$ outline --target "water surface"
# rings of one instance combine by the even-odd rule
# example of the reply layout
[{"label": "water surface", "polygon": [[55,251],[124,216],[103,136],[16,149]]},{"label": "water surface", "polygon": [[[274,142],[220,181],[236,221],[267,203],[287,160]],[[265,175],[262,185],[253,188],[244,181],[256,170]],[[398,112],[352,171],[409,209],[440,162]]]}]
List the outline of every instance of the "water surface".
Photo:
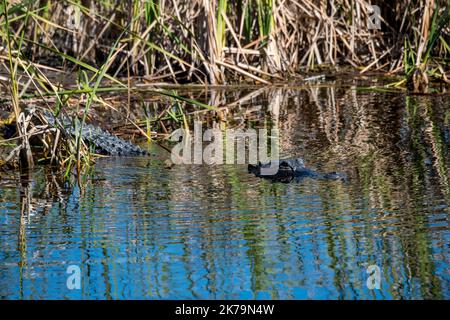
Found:
[{"label": "water surface", "polygon": [[[358,91],[350,87],[323,87],[297,90],[283,90],[264,92],[226,111],[224,117],[235,121],[234,125],[258,128],[268,123],[280,129],[282,154],[286,156],[303,156],[309,166],[322,171],[341,171],[349,176],[348,182],[307,179],[291,183],[274,183],[249,175],[245,165],[181,165],[168,169],[163,161],[169,156],[155,146],[151,149],[158,155],[151,158],[99,159],[83,188],[65,182],[48,168],[40,167],[26,176],[4,171],[0,180],[0,297],[4,299],[310,299],[444,299],[450,298],[449,211],[450,197],[449,184],[450,96],[413,96]],[[81,271],[81,290],[68,290],[66,269],[72,265],[79,266]],[[381,269],[381,287],[377,291],[367,288],[367,268],[371,264]],[[207,117],[205,124],[221,126]],[[208,98],[215,100],[218,96],[212,93]]]}]

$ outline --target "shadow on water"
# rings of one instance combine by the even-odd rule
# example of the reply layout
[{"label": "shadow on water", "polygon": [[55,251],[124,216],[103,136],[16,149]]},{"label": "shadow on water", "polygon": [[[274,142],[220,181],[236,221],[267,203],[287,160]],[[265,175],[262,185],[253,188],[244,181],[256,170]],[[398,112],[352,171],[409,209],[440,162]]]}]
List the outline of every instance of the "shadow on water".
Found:
[{"label": "shadow on water", "polygon": [[[309,166],[325,171],[345,172],[349,177],[348,181],[304,179],[300,183],[280,184],[253,177],[244,165],[177,165],[168,170],[162,160],[169,155],[163,154],[155,158],[99,159],[82,190],[64,181],[45,167],[25,175],[2,173],[0,185],[0,237],[2,244],[0,255],[0,297],[29,299],[54,298],[114,299],[119,298],[169,298],[386,299],[449,298],[449,148],[450,142],[448,96],[412,96],[378,93],[360,93],[350,87],[319,87],[306,89],[259,90],[245,93],[209,92],[205,94],[210,104],[220,105],[232,98],[239,102],[213,113],[193,113],[191,118],[202,118],[206,126],[222,128],[225,122],[236,127],[276,126],[280,129],[282,154],[286,156],[303,156]],[[74,264],[81,268],[81,290],[68,290],[66,268]],[[368,289],[366,268],[375,264],[381,268],[381,289]]]}]

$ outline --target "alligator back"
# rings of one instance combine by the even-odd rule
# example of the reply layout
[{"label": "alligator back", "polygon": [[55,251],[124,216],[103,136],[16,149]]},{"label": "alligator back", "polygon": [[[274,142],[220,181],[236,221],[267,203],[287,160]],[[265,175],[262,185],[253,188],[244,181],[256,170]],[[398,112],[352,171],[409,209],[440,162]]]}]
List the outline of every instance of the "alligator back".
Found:
[{"label": "alligator back", "polygon": [[[81,130],[81,136],[84,142],[88,145],[94,146],[97,153],[115,156],[139,156],[150,155],[147,151],[136,145],[128,141],[126,141],[112,134],[107,131],[89,124],[84,124]],[[50,111],[44,111],[43,115],[45,119],[51,126],[55,126],[57,123],[64,128],[67,133],[73,136],[75,136],[80,133],[80,121],[77,119],[73,120],[65,115],[59,115],[56,119]]]}]

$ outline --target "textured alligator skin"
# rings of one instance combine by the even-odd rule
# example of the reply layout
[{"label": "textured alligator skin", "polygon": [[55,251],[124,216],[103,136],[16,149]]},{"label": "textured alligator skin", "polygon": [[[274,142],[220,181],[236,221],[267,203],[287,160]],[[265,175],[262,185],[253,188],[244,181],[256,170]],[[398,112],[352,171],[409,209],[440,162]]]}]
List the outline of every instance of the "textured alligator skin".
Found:
[{"label": "textured alligator skin", "polygon": [[[100,128],[88,124],[84,124],[81,131],[81,135],[83,139],[88,146],[94,146],[97,153],[115,156],[141,156],[150,155],[147,151],[132,143],[124,140]],[[74,121],[70,118],[60,114],[56,119],[51,112],[45,111],[43,114],[50,126],[55,126],[57,121],[64,129],[67,133],[74,136],[80,132],[80,121]]]},{"label": "textured alligator skin", "polygon": [[[294,158],[296,159],[275,160],[264,163],[260,162],[256,165],[249,164],[248,169],[249,173],[253,173],[258,177],[269,179],[274,181],[287,182],[294,180],[298,181],[304,178],[310,177],[311,178],[338,180],[344,180],[347,178],[345,174],[333,172],[329,173],[320,173],[306,167],[302,158]],[[273,170],[269,169],[273,167]]]}]

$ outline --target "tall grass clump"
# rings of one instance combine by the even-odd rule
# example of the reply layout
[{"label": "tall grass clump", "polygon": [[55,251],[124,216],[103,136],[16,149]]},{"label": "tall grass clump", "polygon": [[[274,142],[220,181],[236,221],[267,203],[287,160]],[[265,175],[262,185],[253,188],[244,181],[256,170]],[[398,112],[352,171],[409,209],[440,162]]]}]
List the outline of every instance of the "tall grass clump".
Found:
[{"label": "tall grass clump", "polygon": [[[318,1],[242,0],[237,1],[219,0],[173,0],[83,1],[73,0],[57,1],[43,0],[35,1],[19,0],[10,3],[10,23],[6,24],[5,14],[1,19],[2,29],[11,28],[15,38],[19,29],[24,33],[24,51],[29,61],[57,69],[70,70],[90,66],[98,69],[104,62],[112,45],[132,20],[121,42],[127,45],[117,57],[108,72],[109,76],[143,76],[150,81],[194,82],[218,84],[247,80],[265,83],[319,68],[336,68],[345,65],[364,70],[381,70],[401,73],[404,69],[405,38],[417,57],[415,69],[435,56],[448,62],[449,24],[448,20],[449,0],[423,0],[412,2],[387,3],[383,1]],[[374,14],[371,4],[380,6],[381,12],[381,29],[368,28]],[[442,73],[448,72],[448,67],[441,59]],[[7,47],[6,39],[3,35],[1,46]]]},{"label": "tall grass clump", "polygon": [[[436,76],[436,71],[429,70],[430,61],[433,60],[434,64],[441,73],[441,76],[448,82],[442,62],[448,65],[449,59],[447,56],[450,51],[446,39],[443,37],[445,29],[449,27],[450,13],[450,1],[448,1],[447,7],[440,11],[434,0],[430,0],[425,3],[424,13],[421,17],[421,25],[420,32],[414,34],[414,40],[405,39],[404,67],[410,89],[415,92],[426,92],[429,83],[428,76]],[[436,47],[441,47],[441,55],[433,56]],[[438,58],[444,57],[443,60]]]},{"label": "tall grass clump", "polygon": [[[16,129],[21,138],[21,144],[13,151],[19,155],[21,168],[30,168],[34,166],[33,159],[29,142],[27,129],[29,121],[22,112],[19,103],[19,89],[17,73],[18,67],[21,60],[20,52],[23,43],[24,31],[14,34],[10,22],[10,8],[7,1],[3,0],[0,8],[4,21],[3,25],[4,27],[1,34],[2,42],[6,43],[7,62],[7,66],[6,68],[10,75],[9,84],[6,86],[11,96],[11,104],[12,104],[16,121]],[[27,13],[24,18],[26,24],[28,20],[29,16]],[[17,42],[13,40],[18,37]]]}]

